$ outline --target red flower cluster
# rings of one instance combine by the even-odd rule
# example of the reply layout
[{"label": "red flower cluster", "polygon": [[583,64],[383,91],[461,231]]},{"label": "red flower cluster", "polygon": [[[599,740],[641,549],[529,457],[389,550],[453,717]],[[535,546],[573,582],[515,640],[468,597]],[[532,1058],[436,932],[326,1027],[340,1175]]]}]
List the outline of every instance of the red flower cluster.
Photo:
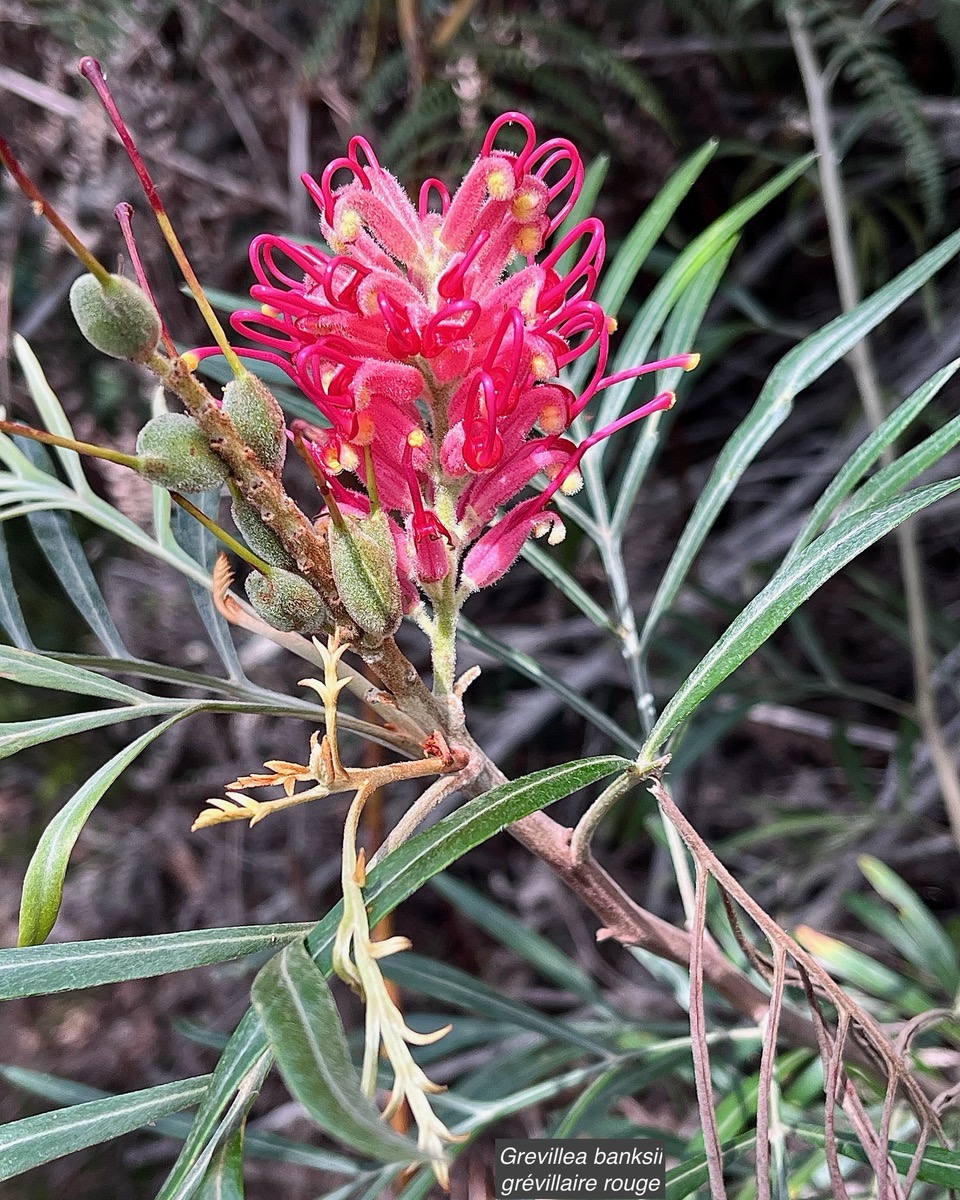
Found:
[{"label": "red flower cluster", "polygon": [[[695,367],[697,355],[682,355],[605,378],[611,321],[592,298],[605,251],[603,223],[593,217],[580,222],[538,262],[536,257],[572,208],[583,183],[583,166],[574,145],[560,137],[537,145],[534,126],[522,113],[506,113],[491,124],[478,157],[452,198],[436,178],[423,183],[417,208],[362,137],[351,138],[346,156],[329,163],[319,180],[302,178],[321,211],[321,227],[332,254],[267,233],[254,239],[250,256],[258,282],[250,292],[263,308],[234,314],[233,327],[265,348],[242,352],[280,365],[329,423],[324,429],[298,422],[293,431],[303,439],[339,510],[359,517],[378,504],[389,513],[397,551],[399,581],[408,605],[415,602],[418,586],[437,584],[459,568],[461,583],[474,590],[494,582],[513,564],[526,537],[549,532],[552,543],[564,535],[560,518],[545,507],[557,491],[579,487],[578,464],[587,447],[648,413],[669,407],[674,397],[667,392],[577,445],[562,435],[600,388],[665,366]],[[597,356],[592,378],[579,397],[556,380],[562,367],[592,350]],[[496,513],[543,471],[550,481],[541,493],[517,505],[492,526]],[[519,154],[493,148],[500,128],[513,121],[527,136]],[[350,181],[334,190],[331,182],[340,171],[350,171]],[[364,490],[344,484],[343,472],[354,474]],[[566,256],[576,260],[562,275],[557,267]]]}]

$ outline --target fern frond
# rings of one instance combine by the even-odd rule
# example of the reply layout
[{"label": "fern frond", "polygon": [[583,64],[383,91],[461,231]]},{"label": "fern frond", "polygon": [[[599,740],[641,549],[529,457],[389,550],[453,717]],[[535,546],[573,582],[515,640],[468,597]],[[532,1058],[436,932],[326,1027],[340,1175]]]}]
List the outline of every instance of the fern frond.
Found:
[{"label": "fern frond", "polygon": [[842,0],[802,0],[801,11],[811,30],[823,37],[831,48],[827,60],[829,68],[847,79],[861,98],[868,113],[891,123],[902,145],[907,170],[917,183],[928,231],[942,224],[944,212],[944,189],[940,154],[922,113],[918,95],[904,69],[891,52],[888,41],[872,23],[883,10],[873,5],[866,16],[861,16]]}]

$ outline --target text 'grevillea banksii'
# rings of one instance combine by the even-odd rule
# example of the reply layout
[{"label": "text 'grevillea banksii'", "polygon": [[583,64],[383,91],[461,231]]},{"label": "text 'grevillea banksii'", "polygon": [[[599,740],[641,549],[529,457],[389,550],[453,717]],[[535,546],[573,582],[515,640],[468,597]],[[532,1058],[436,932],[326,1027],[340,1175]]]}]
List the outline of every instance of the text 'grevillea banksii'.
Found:
[{"label": "text 'grevillea banksii'", "polygon": [[[324,422],[295,422],[290,434],[311,460],[333,521],[355,523],[386,513],[395,546],[397,580],[407,612],[444,580],[468,592],[494,583],[512,565],[527,537],[547,533],[554,544],[564,536],[559,516],[547,507],[557,491],[574,492],[580,483],[578,466],[585,449],[634,421],[673,404],[673,393],[663,393],[577,445],[564,434],[597,393],[611,384],[666,367],[693,368],[699,356],[684,354],[606,376],[609,340],[614,323],[593,298],[605,252],[604,226],[594,216],[581,221],[545,250],[580,195],[584,168],[575,146],[561,137],[538,144],[532,122],[521,113],[505,113],[490,126],[477,159],[452,197],[437,178],[424,182],[416,206],[362,137],[351,138],[346,155],[331,162],[318,179],[302,177],[317,206],[329,252],[266,233],[252,242],[251,259],[257,281],[250,293],[262,307],[233,315],[234,330],[260,346],[239,352],[277,364],[316,407]],[[558,380],[562,368],[589,352],[596,357],[591,379],[578,396]],[[494,148],[501,129],[514,122],[526,136],[519,153]],[[497,516],[542,471],[549,481],[543,491]]]}]

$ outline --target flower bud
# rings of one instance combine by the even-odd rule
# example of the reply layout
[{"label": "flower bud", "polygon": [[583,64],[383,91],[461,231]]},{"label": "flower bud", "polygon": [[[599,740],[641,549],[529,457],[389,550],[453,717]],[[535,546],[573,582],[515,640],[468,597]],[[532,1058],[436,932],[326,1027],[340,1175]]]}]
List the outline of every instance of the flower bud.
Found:
[{"label": "flower bud", "polygon": [[339,523],[331,520],[327,528],[333,575],[341,602],[349,614],[361,629],[378,638],[389,636],[397,629],[401,619],[401,599],[397,573],[396,550],[386,515],[380,510],[373,514],[360,518],[344,515]]},{"label": "flower bud", "polygon": [[231,507],[232,518],[248,546],[269,564],[289,570],[295,566],[292,556],[287,552],[278,536],[265,524],[251,505],[238,496]]},{"label": "flower bud", "polygon": [[278,477],[284,464],[286,449],[285,420],[279,404],[267,386],[256,376],[248,372],[240,378],[231,380],[224,388],[222,409],[231,420],[244,442],[252,449],[261,465]]},{"label": "flower bud", "polygon": [[210,448],[207,439],[193,418],[183,413],[163,413],[151,419],[139,433],[136,445],[137,453],[141,460],[140,469],[147,478],[162,487],[185,492],[200,492],[220,486],[228,476],[226,467]]},{"label": "flower bud", "polygon": [[74,281],[69,294],[70,306],[81,333],[95,348],[112,357],[145,362],[156,349],[161,333],[160,318],[151,300],[139,286],[126,278],[113,274],[105,286],[92,274],[83,274]]},{"label": "flower bud", "polygon": [[318,591],[299,576],[286,570],[274,568],[268,577],[257,572],[250,574],[245,581],[245,590],[254,609],[272,627],[282,632],[296,632],[310,636],[333,628],[333,617]]}]

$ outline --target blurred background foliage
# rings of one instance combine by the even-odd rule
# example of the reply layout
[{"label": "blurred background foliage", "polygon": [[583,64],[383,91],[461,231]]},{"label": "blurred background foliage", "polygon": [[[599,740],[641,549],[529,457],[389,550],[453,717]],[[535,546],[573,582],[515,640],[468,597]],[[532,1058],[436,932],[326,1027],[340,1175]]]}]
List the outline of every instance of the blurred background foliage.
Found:
[{"label": "blurred background foliage", "polygon": [[[459,177],[492,116],[521,107],[545,136],[562,133],[610,164],[596,204],[614,250],[675,166],[712,137],[720,147],[671,223],[622,311],[626,320],[682,248],[713,219],[811,145],[810,121],[783,14],[770,0],[503,0],[263,0],[183,1],[0,0],[0,107],[4,132],[63,213],[109,263],[122,245],[110,213],[120,199],[137,200],[132,173],[74,67],[80,53],[97,53],[204,283],[230,298],[250,285],[245,246],[262,229],[314,236],[317,218],[301,185],[360,131],[404,182]],[[935,777],[916,732],[906,620],[893,546],[884,542],[829,584],[719,693],[680,747],[673,777],[687,814],[755,896],[786,925],[828,932],[884,963],[886,991],[839,942],[817,945],[888,1020],[911,1016],[908,983],[949,1003],[960,930],[960,879]],[[336,895],[338,812],[301,809],[255,830],[186,834],[196,803],[262,757],[298,757],[304,728],[252,716],[204,717],[174,728],[113,789],[82,837],[58,932],[88,938],[316,917]],[[960,11],[958,0],[801,0],[803,12],[828,75],[862,289],[872,291],[958,222]],[[775,360],[840,308],[814,171],[749,222],[698,339],[705,365],[686,384],[666,447],[640,498],[626,538],[630,580],[642,614],[718,449],[746,412]],[[840,365],[809,393],[745,477],[657,641],[654,687],[666,696],[750,595],[864,425],[850,373]],[[8,1006],[4,1058],[113,1090],[210,1069],[210,1046],[246,1006],[247,969],[229,967]],[[64,299],[78,268],[3,180],[0,196],[0,403],[20,416],[33,415],[9,354],[11,330],[28,337],[81,438],[131,447],[151,400],[137,371],[97,356],[74,331]],[[678,1020],[671,970],[595,944],[591,924],[558,882],[512,846],[479,850],[459,869],[593,975],[620,1010],[647,1020]],[[636,719],[621,658],[532,566],[521,562],[499,588],[475,600],[470,618],[634,731]],[[184,583],[93,529],[77,528],[128,647],[139,657],[215,671]],[[483,650],[465,651],[486,673],[471,692],[479,739],[510,775],[610,748],[606,736]],[[30,751],[5,764],[0,787],[0,937],[12,944],[22,867],[46,819],[117,742],[110,730]],[[470,905],[429,889],[406,908],[403,928],[420,948],[533,1005],[563,1005],[512,944],[469,920]],[[960,352],[955,268],[889,321],[874,348],[890,404]],[[960,736],[960,508],[948,501],[921,527],[942,719],[952,747]],[[21,1200],[151,1195],[162,1144],[131,1140],[39,1170],[0,1194]],[[652,802],[641,792],[605,826],[603,853],[636,896],[670,920],[681,915],[667,855],[647,834]],[[80,653],[93,647],[21,520],[6,531],[18,589],[37,645]],[[891,866],[946,938],[939,975],[891,938],[891,925],[862,872],[864,852]],[[185,346],[206,339],[157,235],[138,203],[140,248],[167,322]],[[690,1071],[679,1067],[649,1091],[617,1098],[625,1117],[692,1133]],[[316,1174],[261,1160],[248,1178],[249,1196],[316,1196]],[[96,463],[88,473],[99,491],[134,519],[150,519],[148,485]],[[265,646],[244,643],[244,668],[279,690],[293,690],[299,669]],[[572,529],[561,561],[604,604],[603,573]],[[4,720],[51,715],[51,697],[2,688]],[[924,412],[918,438],[957,410],[955,382]],[[287,1105],[271,1128],[306,1133],[302,1115]],[[0,1097],[4,1120],[29,1110],[12,1089]],[[938,469],[958,474],[955,452]],[[744,1066],[731,1051],[731,1080]]]}]

